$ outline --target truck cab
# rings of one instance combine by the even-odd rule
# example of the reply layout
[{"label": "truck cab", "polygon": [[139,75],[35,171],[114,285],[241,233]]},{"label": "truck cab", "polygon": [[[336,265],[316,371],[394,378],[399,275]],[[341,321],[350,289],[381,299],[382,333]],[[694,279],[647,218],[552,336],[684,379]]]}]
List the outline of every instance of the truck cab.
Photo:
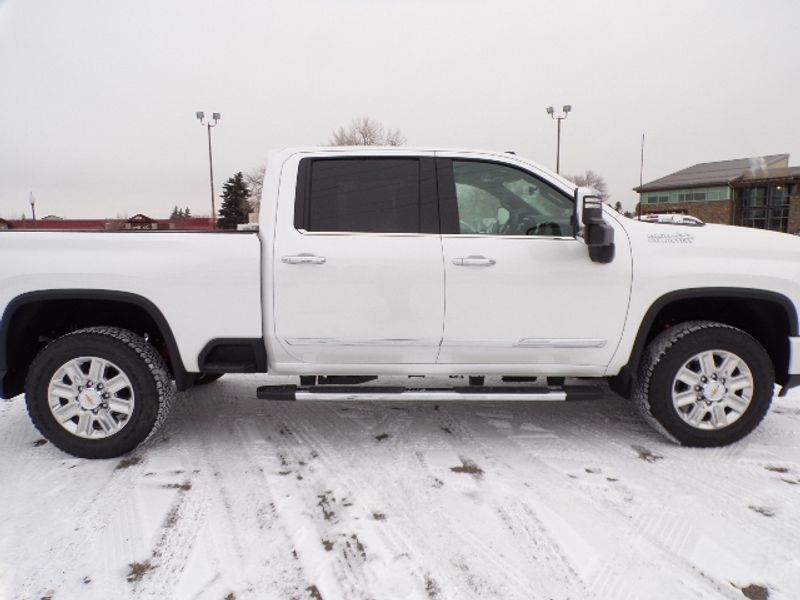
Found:
[{"label": "truck cab", "polygon": [[580,228],[574,185],[534,167],[512,155],[446,151],[328,151],[280,155],[280,184],[286,186],[275,193],[268,178],[264,199],[279,199],[261,208],[264,263],[272,265],[263,282],[263,293],[275,304],[264,312],[269,362],[277,372],[347,374],[402,374],[412,370],[452,374],[559,375],[603,376],[618,343],[624,326],[632,273],[630,246],[617,216],[606,217],[616,236],[614,261],[593,262]]}]

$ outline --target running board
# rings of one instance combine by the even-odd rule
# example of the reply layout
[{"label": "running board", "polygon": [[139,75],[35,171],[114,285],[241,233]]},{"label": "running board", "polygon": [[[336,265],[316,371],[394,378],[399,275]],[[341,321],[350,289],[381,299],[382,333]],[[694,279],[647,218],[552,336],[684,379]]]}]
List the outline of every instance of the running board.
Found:
[{"label": "running board", "polygon": [[274,385],[272,386],[260,386],[257,390],[257,398],[265,400],[326,400],[330,401],[353,400],[392,400],[428,401],[467,400],[520,401],[556,401],[601,400],[604,393],[600,387],[582,385],[555,387],[468,386],[452,388],[419,388],[364,386],[312,386]]}]

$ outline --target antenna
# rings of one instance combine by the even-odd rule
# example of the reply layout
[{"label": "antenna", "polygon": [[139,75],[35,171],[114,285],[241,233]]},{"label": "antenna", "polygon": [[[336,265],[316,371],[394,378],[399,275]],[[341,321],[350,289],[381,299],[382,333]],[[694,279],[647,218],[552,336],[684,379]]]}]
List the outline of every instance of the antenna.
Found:
[{"label": "antenna", "polygon": [[640,170],[640,188],[643,184],[643,173],[644,153],[645,133],[642,133],[641,149]]},{"label": "antenna", "polygon": [[[644,154],[645,134],[643,131],[642,135],[641,146],[640,169],[640,189],[643,184],[643,174]],[[637,217],[641,217],[641,213],[642,195],[641,190],[640,193],[640,198],[637,204]]]}]

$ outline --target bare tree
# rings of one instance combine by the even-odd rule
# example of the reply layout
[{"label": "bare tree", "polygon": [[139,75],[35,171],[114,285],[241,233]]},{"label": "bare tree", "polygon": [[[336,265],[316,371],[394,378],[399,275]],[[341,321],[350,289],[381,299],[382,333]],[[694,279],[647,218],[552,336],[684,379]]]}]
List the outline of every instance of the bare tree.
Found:
[{"label": "bare tree", "polygon": [[609,202],[610,198],[605,180],[601,175],[591,170],[587,170],[583,175],[566,175],[565,177],[574,183],[579,186],[592,188],[598,192],[601,197],[605,202]]},{"label": "bare tree", "polygon": [[347,129],[341,126],[333,132],[329,141],[329,146],[345,146],[356,145],[371,146],[375,145],[392,146],[400,146],[405,144],[408,139],[397,129],[387,129],[379,122],[366,117],[354,118]]},{"label": "bare tree", "polygon": [[263,182],[267,166],[263,164],[243,174],[244,181],[250,192],[249,201],[254,213],[259,211]]}]

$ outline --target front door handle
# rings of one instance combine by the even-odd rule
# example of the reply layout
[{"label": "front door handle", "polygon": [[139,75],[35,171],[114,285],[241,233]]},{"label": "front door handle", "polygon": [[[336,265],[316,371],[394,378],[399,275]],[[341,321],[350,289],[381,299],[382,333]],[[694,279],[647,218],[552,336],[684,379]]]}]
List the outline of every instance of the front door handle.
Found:
[{"label": "front door handle", "polygon": [[452,261],[455,266],[472,266],[489,267],[496,264],[495,260],[480,256],[471,255],[467,257],[453,258]]},{"label": "front door handle", "polygon": [[282,262],[289,264],[324,264],[327,260],[323,257],[319,257],[312,254],[302,253],[301,254],[282,257]]}]

